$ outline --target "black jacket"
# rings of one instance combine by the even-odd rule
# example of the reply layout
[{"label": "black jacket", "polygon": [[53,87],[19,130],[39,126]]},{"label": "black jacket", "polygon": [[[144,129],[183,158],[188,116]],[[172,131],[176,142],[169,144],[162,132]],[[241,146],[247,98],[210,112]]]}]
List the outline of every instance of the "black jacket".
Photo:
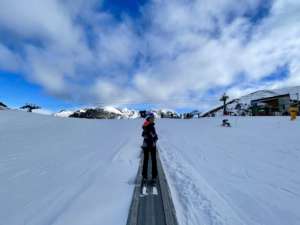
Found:
[{"label": "black jacket", "polygon": [[154,125],[156,124],[152,123],[152,124],[146,121],[143,126],[143,129],[142,136],[144,139],[143,145],[142,146],[143,148],[154,147],[156,146],[156,143],[158,139],[158,138]]}]

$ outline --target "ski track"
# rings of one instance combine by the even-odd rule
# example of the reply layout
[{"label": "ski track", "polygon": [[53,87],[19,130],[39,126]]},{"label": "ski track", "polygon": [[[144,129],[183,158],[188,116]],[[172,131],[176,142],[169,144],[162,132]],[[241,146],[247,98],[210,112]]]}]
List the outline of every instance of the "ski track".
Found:
[{"label": "ski track", "polygon": [[[99,174],[99,170],[103,171],[103,164],[99,163],[90,168],[87,169],[78,175],[75,180],[68,185],[62,188],[57,191],[52,195],[45,198],[41,206],[40,207],[40,211],[36,212],[35,210],[32,215],[25,219],[24,225],[30,224],[35,225],[45,224],[46,225],[53,225],[59,220],[60,216],[64,214],[72,204],[78,198],[91,186],[93,182]],[[87,155],[83,158],[95,158],[93,151]]]},{"label": "ski track", "polygon": [[[40,212],[38,217],[33,216],[26,220],[24,224],[37,225],[43,224],[48,225],[54,225],[58,222],[60,218],[72,205],[82,195],[92,186],[94,181],[99,177],[99,174],[105,175],[109,168],[104,167],[103,163],[98,163],[82,172],[75,180],[75,181],[66,187],[65,187],[53,196],[45,199],[43,206],[41,206],[41,209],[47,209]],[[115,150],[110,160],[113,163],[125,162],[124,158],[122,161],[122,155],[127,154],[126,149],[127,151],[126,145],[131,142],[129,137],[119,143],[118,143],[111,149]],[[95,155],[96,152],[89,152],[80,160],[84,160],[93,161],[91,159],[100,158]],[[34,214],[36,215],[36,211]]]},{"label": "ski track", "polygon": [[[172,179],[168,179],[171,184],[171,191],[173,190],[172,196],[176,195],[182,208],[180,211],[184,213],[183,218],[179,215],[181,225],[190,225],[194,224],[209,225],[245,225],[243,221],[219,194],[202,179],[200,183],[202,184],[201,187],[194,182],[195,178],[199,179],[199,175],[195,176],[192,174],[197,172],[193,168],[188,166],[188,163],[184,161],[182,157],[176,149],[176,146],[172,145],[169,143],[162,142],[160,145],[160,152],[163,164],[166,169],[167,177],[169,176]],[[184,189],[176,190],[175,187],[185,187]]]}]

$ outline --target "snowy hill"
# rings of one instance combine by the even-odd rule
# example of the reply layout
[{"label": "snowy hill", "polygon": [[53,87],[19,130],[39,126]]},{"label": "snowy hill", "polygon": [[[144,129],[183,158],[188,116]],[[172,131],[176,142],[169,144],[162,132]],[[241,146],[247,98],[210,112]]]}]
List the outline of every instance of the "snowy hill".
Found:
[{"label": "snowy hill", "polygon": [[[83,120],[60,118],[17,111],[4,110],[0,112],[0,141],[1,145],[0,156],[0,211],[1,225],[42,225],[46,224],[65,225],[96,225],[100,224],[111,225],[125,225],[130,205],[139,162],[142,120]],[[298,140],[300,129],[300,119],[292,122],[285,117],[236,117],[231,120],[232,128],[220,128],[221,118],[205,118],[197,120],[159,120],[156,125],[159,138],[159,149],[162,161],[170,186],[180,225],[218,224],[223,225],[280,225],[284,224],[295,225],[300,224],[300,212],[299,208],[300,194],[300,150]]]}]

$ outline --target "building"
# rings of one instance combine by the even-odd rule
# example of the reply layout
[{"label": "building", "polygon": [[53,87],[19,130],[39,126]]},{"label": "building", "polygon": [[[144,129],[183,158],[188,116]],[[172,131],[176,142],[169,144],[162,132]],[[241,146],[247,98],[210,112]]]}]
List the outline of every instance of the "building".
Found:
[{"label": "building", "polygon": [[256,99],[251,101],[251,105],[252,115],[255,116],[275,116],[288,115],[288,110],[291,103],[291,101],[290,94],[286,94],[284,95],[280,95],[264,98]]}]

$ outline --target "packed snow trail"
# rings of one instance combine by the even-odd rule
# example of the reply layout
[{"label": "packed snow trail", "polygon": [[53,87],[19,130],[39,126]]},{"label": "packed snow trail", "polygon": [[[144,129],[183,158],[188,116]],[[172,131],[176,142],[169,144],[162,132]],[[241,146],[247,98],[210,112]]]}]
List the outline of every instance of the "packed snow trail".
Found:
[{"label": "packed snow trail", "polygon": [[300,147],[299,143],[300,125],[300,120],[291,122],[288,117],[228,117],[234,127],[230,128],[219,127],[223,118],[207,118],[196,120],[183,121],[161,120],[157,123],[157,131],[160,136],[160,147],[161,157],[170,186],[180,225],[280,225],[284,224],[293,225],[300,225],[300,210],[299,206],[300,198]]},{"label": "packed snow trail", "polygon": [[[176,213],[170,193],[168,185],[163,168],[161,164],[159,155],[157,152],[157,159],[158,179],[156,184],[157,192],[153,192],[151,185],[142,185],[141,180],[142,180],[141,169],[142,171],[143,158],[141,161],[139,169],[136,180],[136,185],[133,196],[132,201],[131,208],[128,216],[127,225],[179,225],[176,217]],[[148,177],[151,177],[151,162],[152,158],[150,157],[148,165]],[[147,189],[146,193],[145,194],[144,189]]]},{"label": "packed snow trail", "polygon": [[136,172],[138,168],[140,152],[136,149],[140,144],[140,120],[93,120],[62,118],[58,118],[22,112],[8,111],[0,111],[0,200],[0,225],[7,225],[96,225],[103,224],[107,225],[126,224]]}]

